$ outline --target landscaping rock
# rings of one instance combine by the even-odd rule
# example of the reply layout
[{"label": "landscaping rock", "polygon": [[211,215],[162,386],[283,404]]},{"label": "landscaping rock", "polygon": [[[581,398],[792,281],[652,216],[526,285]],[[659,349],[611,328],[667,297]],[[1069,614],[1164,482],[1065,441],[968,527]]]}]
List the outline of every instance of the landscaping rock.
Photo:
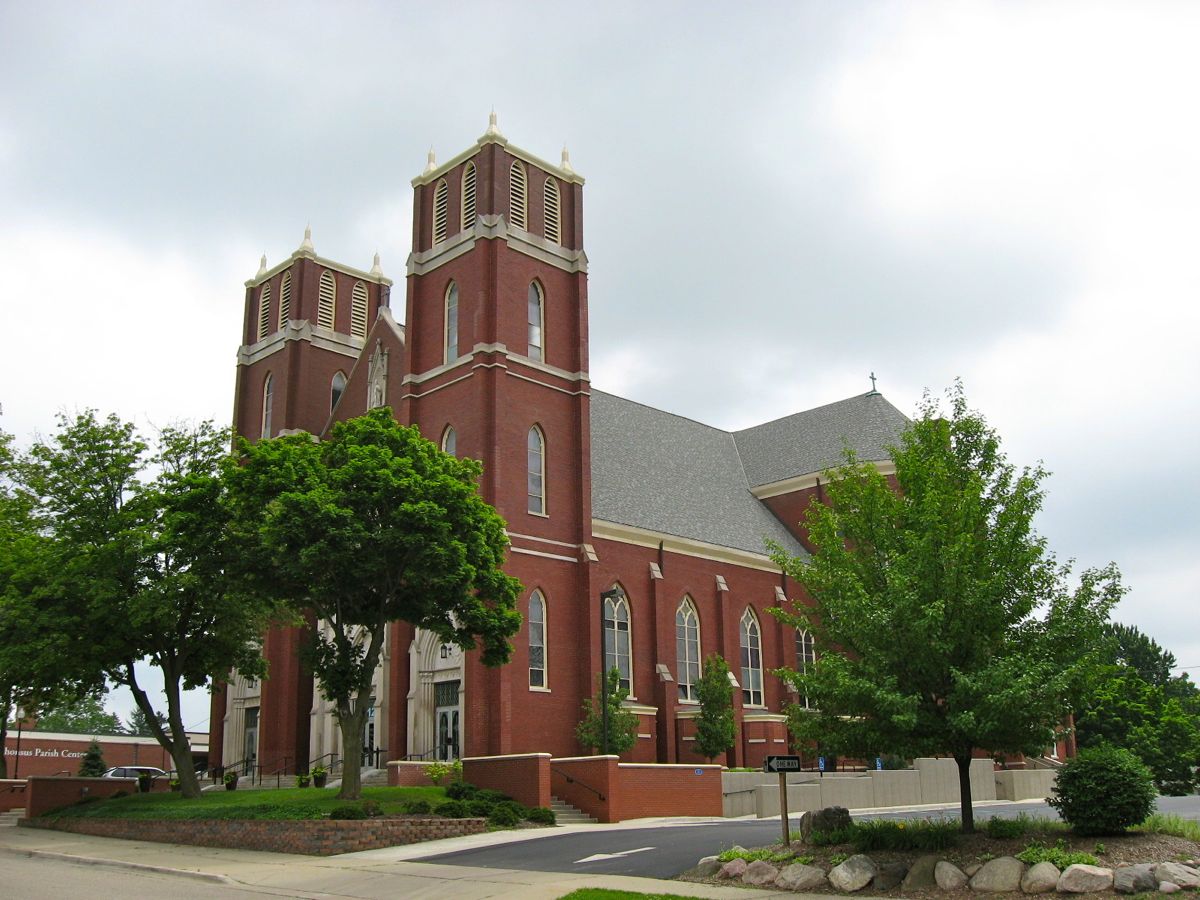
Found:
[{"label": "landscaping rock", "polygon": [[831,884],[834,888],[844,892],[854,892],[860,890],[868,885],[876,875],[877,869],[874,862],[868,856],[861,854],[856,854],[831,870],[828,877]]},{"label": "landscaping rock", "polygon": [[1110,890],[1113,885],[1113,871],[1107,868],[1083,864],[1075,864],[1068,867],[1060,876],[1057,886],[1057,891],[1067,893],[1085,893]]},{"label": "landscaping rock", "polygon": [[943,890],[960,890],[967,886],[968,878],[958,867],[941,859],[936,864],[934,871],[934,876],[937,887]]},{"label": "landscaping rock", "polygon": [[967,875],[969,879],[974,877],[974,876],[984,865],[980,863],[971,863],[973,864],[968,864],[962,867],[962,871]]},{"label": "landscaping rock", "polygon": [[1003,856],[988,861],[971,877],[970,886],[973,890],[988,892],[1014,892],[1020,889],[1026,865],[1012,856]]},{"label": "landscaping rock", "polygon": [[936,884],[934,872],[939,857],[932,854],[919,856],[913,863],[903,881],[900,887],[905,891],[927,890],[933,888]]},{"label": "landscaping rock", "polygon": [[1164,893],[1173,893],[1181,891],[1181,887],[1178,885],[1168,881],[1164,881],[1159,884],[1158,891]]},{"label": "landscaping rock", "polygon": [[1157,890],[1158,882],[1153,873],[1153,867],[1150,863],[1131,866],[1126,866],[1116,869],[1114,873],[1114,888],[1117,893],[1128,894],[1142,893]]},{"label": "landscaping rock", "polygon": [[772,884],[779,874],[779,869],[763,860],[755,860],[750,863],[742,877],[742,881],[747,884],[758,885]]},{"label": "landscaping rock", "polygon": [[1168,881],[1184,888],[1200,887],[1200,872],[1179,863],[1167,862],[1153,867],[1153,875],[1159,882]]},{"label": "landscaping rock", "polygon": [[723,865],[719,873],[719,877],[728,879],[741,878],[747,870],[748,864],[744,859],[736,858]]},{"label": "landscaping rock", "polygon": [[830,831],[849,826],[851,822],[850,814],[846,808],[838,806],[834,806],[818,810],[805,812],[798,823],[802,840],[807,841],[813,832]]},{"label": "landscaping rock", "polygon": [[1050,862],[1040,862],[1029,868],[1024,874],[1021,880],[1021,890],[1025,893],[1043,893],[1055,891],[1061,874],[1060,870]]},{"label": "landscaping rock", "polygon": [[797,863],[787,866],[781,870],[775,881],[775,885],[782,889],[796,891],[809,891],[827,886],[828,882],[825,872],[820,868],[815,866]]},{"label": "landscaping rock", "polygon": [[891,890],[900,885],[907,875],[908,867],[901,861],[883,862],[877,866],[877,871],[872,883],[872,887],[877,890]]},{"label": "landscaping rock", "polygon": [[723,865],[716,856],[708,856],[700,860],[696,867],[695,872],[698,876],[707,878],[715,876],[721,869]]}]

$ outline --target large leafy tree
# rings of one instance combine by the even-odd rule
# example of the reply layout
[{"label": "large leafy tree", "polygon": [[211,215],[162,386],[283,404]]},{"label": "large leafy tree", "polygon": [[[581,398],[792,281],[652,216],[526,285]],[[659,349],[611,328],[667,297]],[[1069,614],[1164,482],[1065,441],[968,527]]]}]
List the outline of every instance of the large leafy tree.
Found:
[{"label": "large leafy tree", "polygon": [[113,735],[125,733],[119,718],[116,714],[104,710],[103,696],[89,695],[77,701],[57,704],[42,711],[39,717],[37,727],[39,731],[99,735]]},{"label": "large leafy tree", "polygon": [[969,768],[974,751],[1040,753],[1051,743],[1053,731],[1068,710],[1067,699],[1088,671],[1109,609],[1121,594],[1116,567],[1084,572],[1075,591],[1067,587],[1068,569],[1058,566],[1031,524],[1043,500],[1041,467],[1016,471],[1001,452],[999,436],[967,404],[960,385],[949,392],[949,416],[927,394],[919,414],[892,450],[895,484],[848,453],[846,464],[831,472],[826,503],[813,502],[806,517],[815,553],[811,559],[789,558],[776,548],[774,558],[807,592],[813,603],[791,603],[777,613],[785,623],[813,631],[825,651],[805,673],[780,672],[816,710],[794,710],[789,722],[796,737],[845,754],[951,755],[958,764],[963,832],[974,831]]},{"label": "large leafy tree", "polygon": [[[207,423],[161,429],[152,448],[130,424],[113,415],[101,420],[90,410],[73,418],[61,417],[56,436],[33,447],[34,468],[31,483],[39,494],[52,535],[54,569],[52,607],[72,620],[70,659],[115,683],[128,687],[156,742],[170,753],[185,796],[200,795],[181,706],[181,690],[206,685],[210,673],[236,666],[246,672],[262,674],[261,641],[271,607],[253,597],[234,593],[230,570],[238,549],[232,542],[223,463],[228,458],[229,432]],[[142,661],[161,671],[167,708],[165,728],[139,678]]]},{"label": "large leafy tree", "polygon": [[370,705],[371,688],[389,623],[402,619],[468,651],[481,644],[481,662],[492,667],[508,661],[521,618],[514,605],[521,585],[501,570],[508,544],[503,520],[478,494],[479,463],[445,454],[413,428],[397,424],[388,408],[381,408],[335,426],[327,442],[303,433],[241,445],[242,463],[229,471],[237,513],[236,528],[245,554],[240,573],[250,591],[289,603],[297,613],[317,616],[308,659],[324,696],[334,704],[345,758],[340,797],[354,800],[361,792],[361,735]]}]

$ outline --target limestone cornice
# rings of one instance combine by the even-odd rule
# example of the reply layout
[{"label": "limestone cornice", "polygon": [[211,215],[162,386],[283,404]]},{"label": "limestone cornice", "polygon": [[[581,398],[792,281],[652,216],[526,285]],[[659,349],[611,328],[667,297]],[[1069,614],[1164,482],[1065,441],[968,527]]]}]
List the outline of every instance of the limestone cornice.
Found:
[{"label": "limestone cornice", "polygon": [[592,537],[655,549],[661,545],[664,551],[775,573],[780,571],[778,566],[766,555],[716,545],[619,523],[592,519]]},{"label": "limestone cornice", "polygon": [[357,359],[365,345],[365,339],[342,334],[319,326],[314,326],[309,320],[290,320],[285,329],[273,333],[263,340],[251,345],[244,345],[238,349],[238,365],[250,365],[268,357],[283,349],[288,341],[306,341],[317,347],[337,353],[344,356]]},{"label": "limestone cornice", "polygon": [[292,266],[298,259],[305,258],[310,259],[320,266],[342,273],[361,280],[388,286],[393,286],[393,280],[381,274],[373,274],[369,271],[361,270],[314,254],[303,250],[297,250],[293,254],[274,266],[266,270],[245,282],[246,288],[253,288],[269,280],[279,273]]},{"label": "limestone cornice", "polygon": [[415,251],[409,254],[406,267],[408,275],[424,275],[461,256],[473,249],[477,240],[504,240],[510,249],[570,273],[586,273],[588,261],[585,251],[567,248],[509,224],[503,215],[480,215],[473,226],[424,251]]},{"label": "limestone cornice", "polygon": [[[826,471],[821,471],[796,476],[775,482],[758,486],[751,489],[751,493],[760,500],[813,488],[820,482],[828,483],[830,479]],[[881,475],[891,475],[895,473],[895,466],[893,462],[889,460],[872,460],[864,461],[874,466]]]},{"label": "limestone cornice", "polygon": [[549,162],[509,142],[502,134],[494,133],[481,136],[476,143],[440,165],[412,179],[411,184],[414,188],[432,183],[477,154],[486,144],[496,144],[502,147],[511,155],[547,172],[562,181],[581,185],[585,184],[585,177],[572,170],[568,171],[560,166]]}]

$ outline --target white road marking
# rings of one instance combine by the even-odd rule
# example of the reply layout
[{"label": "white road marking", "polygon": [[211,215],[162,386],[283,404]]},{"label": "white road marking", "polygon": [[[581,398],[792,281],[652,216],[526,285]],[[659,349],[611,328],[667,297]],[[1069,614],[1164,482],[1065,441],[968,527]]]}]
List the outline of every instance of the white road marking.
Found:
[{"label": "white road marking", "polygon": [[608,854],[595,854],[585,858],[575,861],[576,864],[584,863],[603,860],[607,860],[624,857],[634,854],[655,849],[654,847],[644,847]]}]

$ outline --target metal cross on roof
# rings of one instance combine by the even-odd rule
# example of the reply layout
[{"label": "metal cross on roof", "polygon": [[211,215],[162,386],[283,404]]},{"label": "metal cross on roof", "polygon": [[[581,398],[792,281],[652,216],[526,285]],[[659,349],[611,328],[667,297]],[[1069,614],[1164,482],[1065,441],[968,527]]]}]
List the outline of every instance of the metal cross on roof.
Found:
[{"label": "metal cross on roof", "polygon": [[869,377],[872,384],[871,392],[874,393],[876,392],[876,376],[872,370]]}]

